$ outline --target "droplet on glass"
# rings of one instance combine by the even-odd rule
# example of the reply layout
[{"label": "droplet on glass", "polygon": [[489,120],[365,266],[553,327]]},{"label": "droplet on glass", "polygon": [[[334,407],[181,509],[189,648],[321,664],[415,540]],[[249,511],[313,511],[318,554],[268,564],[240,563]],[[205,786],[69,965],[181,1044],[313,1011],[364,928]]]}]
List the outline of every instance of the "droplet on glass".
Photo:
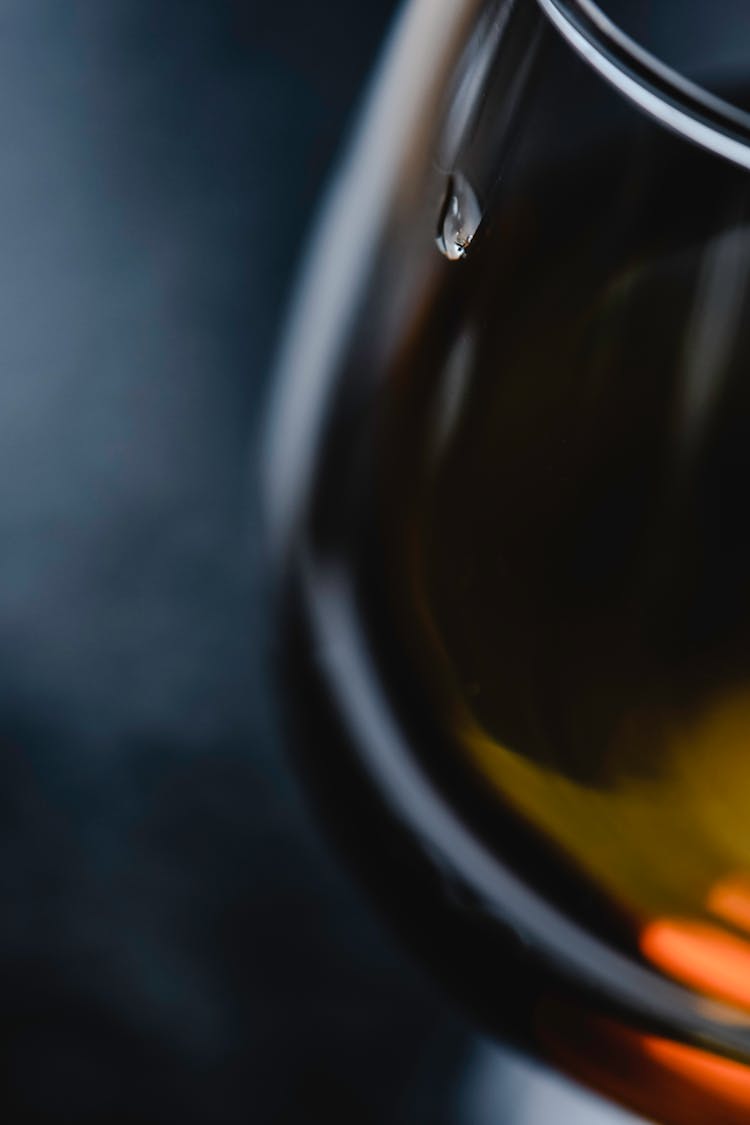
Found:
[{"label": "droplet on glass", "polygon": [[449,178],[445,201],[440,218],[437,240],[437,244],[441,252],[451,261],[459,260],[465,257],[482,218],[482,212],[475,192],[466,177],[457,172]]}]

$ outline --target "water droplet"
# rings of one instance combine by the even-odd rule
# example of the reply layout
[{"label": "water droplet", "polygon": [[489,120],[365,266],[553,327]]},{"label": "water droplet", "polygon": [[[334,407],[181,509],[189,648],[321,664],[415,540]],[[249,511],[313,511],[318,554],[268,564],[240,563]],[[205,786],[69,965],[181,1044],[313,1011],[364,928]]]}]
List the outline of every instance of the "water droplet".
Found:
[{"label": "water droplet", "polygon": [[482,212],[476,194],[468,180],[461,173],[455,172],[449,179],[445,201],[441,214],[437,239],[437,244],[441,252],[451,261],[459,260],[465,257],[482,218]]}]

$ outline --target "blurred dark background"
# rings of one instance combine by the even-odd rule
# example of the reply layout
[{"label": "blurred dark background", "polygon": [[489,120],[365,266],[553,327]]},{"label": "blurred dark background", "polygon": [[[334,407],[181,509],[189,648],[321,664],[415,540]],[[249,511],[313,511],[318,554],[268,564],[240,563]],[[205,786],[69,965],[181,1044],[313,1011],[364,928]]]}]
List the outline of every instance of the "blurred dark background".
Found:
[{"label": "blurred dark background", "polygon": [[463,1030],[418,969],[405,961],[320,839],[280,746],[267,661],[271,639],[255,466],[273,349],[291,276],[310,217],[391,13],[392,0],[264,3],[246,0],[4,0],[0,12],[0,796],[2,1116],[8,1122],[354,1122],[455,1121],[451,1090],[465,1050]]}]

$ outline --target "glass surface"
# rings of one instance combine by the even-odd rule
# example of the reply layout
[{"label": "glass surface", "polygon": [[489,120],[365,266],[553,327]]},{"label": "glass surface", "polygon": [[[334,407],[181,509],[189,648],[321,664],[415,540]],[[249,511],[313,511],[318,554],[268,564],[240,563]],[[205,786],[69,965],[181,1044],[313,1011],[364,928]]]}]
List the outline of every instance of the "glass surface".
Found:
[{"label": "glass surface", "polygon": [[442,3],[418,0],[406,9],[343,177],[328,204],[280,371],[269,475],[273,533],[283,574],[287,663],[303,720],[306,766],[335,830],[403,931],[486,1025],[665,1125],[746,1121],[750,1110],[750,543],[745,507],[750,473],[750,130],[739,50],[725,51],[731,5],[724,5],[722,49],[696,55],[697,20],[683,37],[682,74],[643,51],[656,43],[641,29],[637,44],[588,0]]},{"label": "glass surface", "polygon": [[611,21],[635,42],[682,75],[699,83],[705,88],[747,108],[747,76],[750,65],[750,16],[744,0],[659,0],[602,0],[597,6]]}]

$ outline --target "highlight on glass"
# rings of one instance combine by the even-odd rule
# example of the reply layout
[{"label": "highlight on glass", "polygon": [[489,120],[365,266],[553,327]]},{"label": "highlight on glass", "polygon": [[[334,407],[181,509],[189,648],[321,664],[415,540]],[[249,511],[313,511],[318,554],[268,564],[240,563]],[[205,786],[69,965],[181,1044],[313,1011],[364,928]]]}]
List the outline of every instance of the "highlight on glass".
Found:
[{"label": "highlight on glass", "polygon": [[298,718],[291,741],[329,827],[399,930],[485,1027],[664,1125],[746,1121],[750,1112],[750,411],[750,24],[728,0],[682,13],[682,48],[670,31],[633,38],[638,6],[621,5],[623,21],[590,0],[411,0],[401,15],[312,244],[279,368],[266,467],[270,526],[278,573],[285,673]]}]

